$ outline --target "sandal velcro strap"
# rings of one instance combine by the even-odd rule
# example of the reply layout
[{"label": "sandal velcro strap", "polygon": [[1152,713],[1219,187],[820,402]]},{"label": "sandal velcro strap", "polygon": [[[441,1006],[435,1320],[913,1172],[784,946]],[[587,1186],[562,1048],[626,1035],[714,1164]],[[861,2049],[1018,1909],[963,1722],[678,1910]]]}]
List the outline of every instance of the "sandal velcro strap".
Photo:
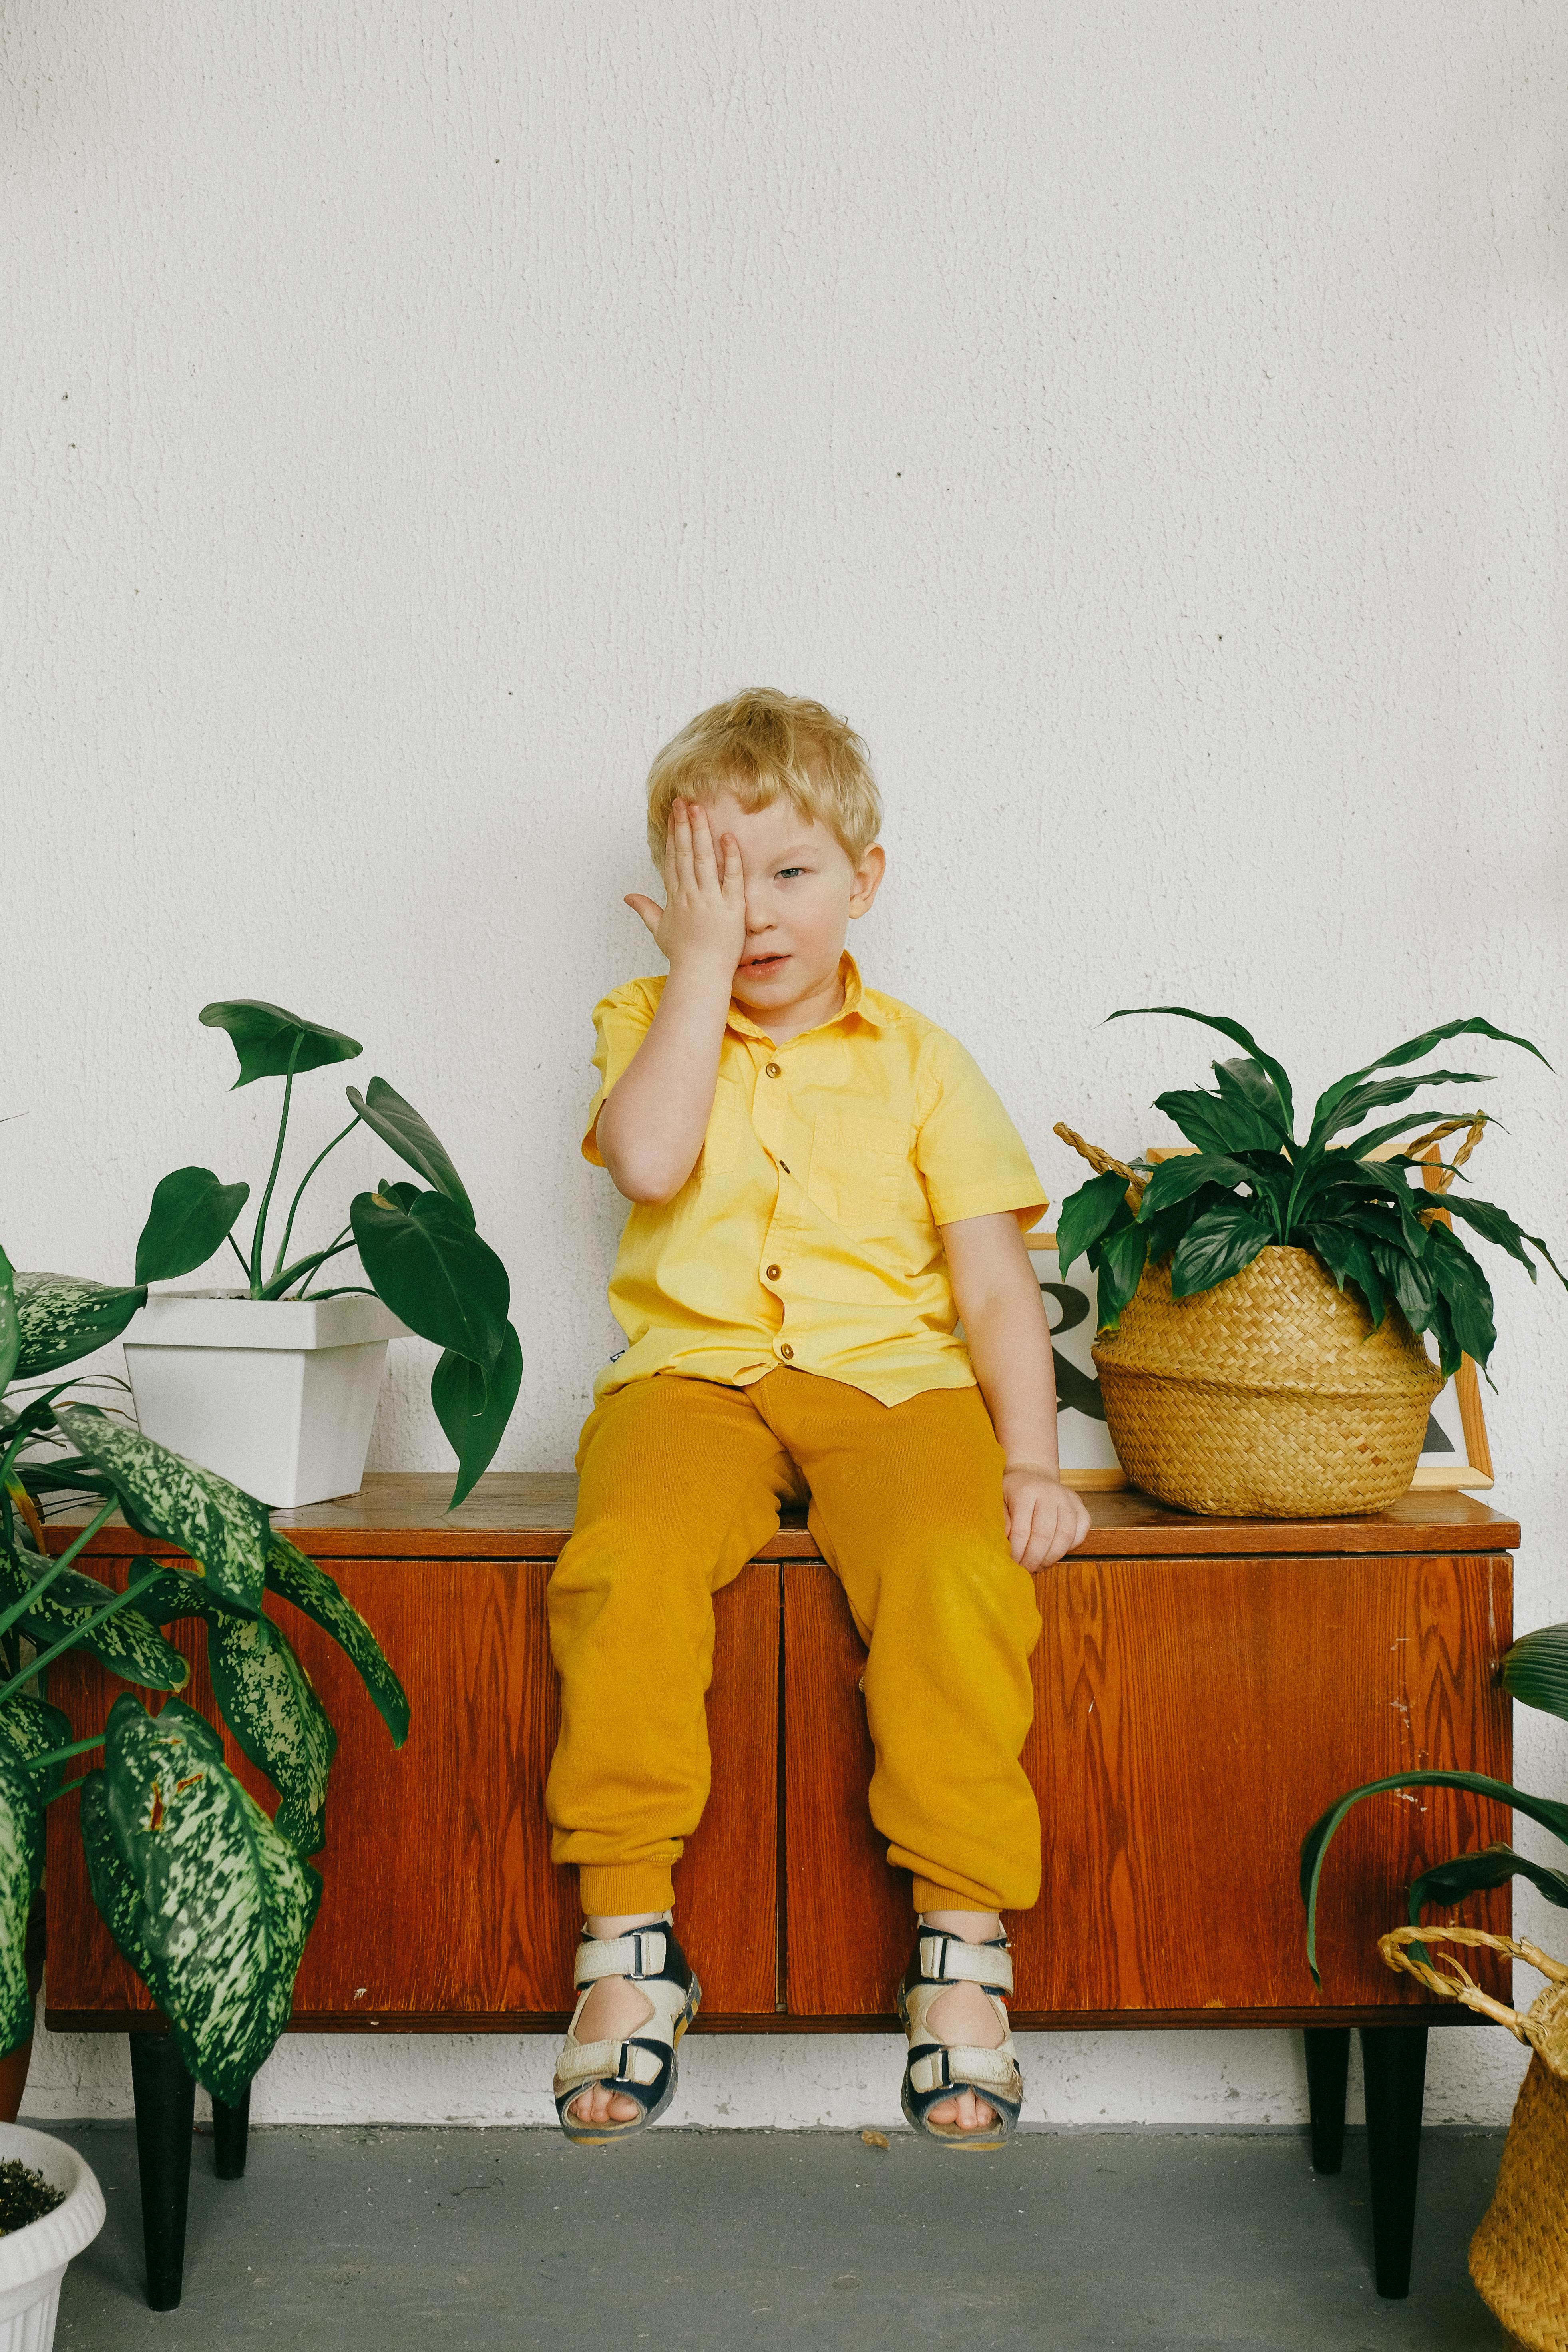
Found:
[{"label": "sandal velcro strap", "polygon": [[[578,1999],[555,2069],[553,2095],[562,2128],[574,2141],[599,2144],[629,2137],[665,2112],[677,2084],[677,2045],[700,2004],[700,1987],[668,1924],[660,1921],[613,1939],[584,1938],[578,1948],[574,1972]],[[597,1982],[613,1976],[637,1986],[649,2012],[634,2032],[622,2038],[579,2042],[575,2026]],[[640,2113],[626,2122],[585,2123],[570,2112],[584,2090],[598,2085],[632,2100]]]},{"label": "sandal velcro strap", "polygon": [[631,1931],[610,1941],[585,1937],[579,1943],[574,1967],[574,1983],[577,1989],[608,1977],[637,1978],[664,1975],[671,1936],[663,1926]]},{"label": "sandal velcro strap", "polygon": [[910,2055],[908,2072],[911,2085],[919,2094],[968,2088],[998,2092],[1010,2100],[1021,2100],[1021,2080],[1016,2062],[1007,2047],[987,2048],[935,2044]]},{"label": "sandal velcro strap", "polygon": [[918,1934],[916,1963],[920,1978],[928,1982],[971,1981],[996,1993],[1010,1995],[1014,1988],[1013,1963],[1005,1942],[975,1944],[953,1936],[922,1927]]},{"label": "sandal velcro strap", "polygon": [[633,2084],[650,2085],[658,2079],[668,2053],[665,2047],[646,2042],[605,2040],[597,2042],[576,2045],[563,2053],[554,2077],[556,2087],[601,2081],[610,2087]]}]

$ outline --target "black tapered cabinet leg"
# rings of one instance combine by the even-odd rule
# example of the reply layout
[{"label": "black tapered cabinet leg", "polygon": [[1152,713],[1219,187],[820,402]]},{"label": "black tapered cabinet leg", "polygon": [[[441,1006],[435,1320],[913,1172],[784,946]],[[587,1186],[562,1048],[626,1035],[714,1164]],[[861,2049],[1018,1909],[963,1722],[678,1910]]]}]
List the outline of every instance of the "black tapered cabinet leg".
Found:
[{"label": "black tapered cabinet leg", "polygon": [[238,2104],[231,2106],[214,2099],[212,2103],[216,2177],[227,2181],[244,2177],[247,2151],[250,2098],[250,2088],[247,2084]]},{"label": "black tapered cabinet leg", "polygon": [[129,2034],[134,2101],[149,2308],[171,2310],[181,2302],[193,2133],[195,2085],[171,2033],[142,2032]]},{"label": "black tapered cabinet leg", "polygon": [[1310,2105],[1311,2161],[1314,2171],[1321,2175],[1339,2174],[1342,2160],[1350,2042],[1350,2028],[1306,2028],[1304,2037]]},{"label": "black tapered cabinet leg", "polygon": [[1384,2298],[1401,2298],[1408,2295],[1415,2221],[1427,2037],[1426,2027],[1391,2026],[1362,2029],[1376,2291]]}]

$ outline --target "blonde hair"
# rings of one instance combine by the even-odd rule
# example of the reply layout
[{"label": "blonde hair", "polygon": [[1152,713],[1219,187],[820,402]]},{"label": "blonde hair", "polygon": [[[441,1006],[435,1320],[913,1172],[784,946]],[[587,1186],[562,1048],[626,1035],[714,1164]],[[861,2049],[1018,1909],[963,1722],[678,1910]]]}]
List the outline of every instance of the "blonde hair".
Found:
[{"label": "blonde hair", "polygon": [[656,867],[662,866],[671,803],[678,796],[705,803],[725,790],[749,813],[770,805],[785,793],[806,815],[829,829],[856,866],[879,835],[883,810],[866,745],[844,719],[812,699],[788,697],[772,689],[752,688],[698,715],[659,751],[647,777],[648,843]]}]

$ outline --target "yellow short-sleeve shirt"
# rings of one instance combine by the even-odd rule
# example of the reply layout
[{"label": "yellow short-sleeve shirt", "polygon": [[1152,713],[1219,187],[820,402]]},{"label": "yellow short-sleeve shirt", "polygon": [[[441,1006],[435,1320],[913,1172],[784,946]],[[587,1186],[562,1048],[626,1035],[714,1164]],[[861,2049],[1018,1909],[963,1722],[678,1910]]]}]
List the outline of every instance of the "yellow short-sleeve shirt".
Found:
[{"label": "yellow short-sleeve shirt", "polygon": [[[974,1373],[961,1339],[940,1225],[1007,1211],[1028,1231],[1048,1203],[1008,1114],[968,1053],[952,1036],[904,1003],[863,986],[852,958],[844,957],[845,1005],[837,1017],[779,1046],[734,1005],[722,1041],[715,1099],[702,1150],[688,1181],[668,1202],[631,1206],[609,1287],[610,1306],[629,1343],[595,1383],[600,1399],[635,1380],[666,1370],[742,1386],[786,1365],[847,1382],[891,1406],[925,1390],[974,1385]],[[601,1078],[582,1147],[588,1160],[603,1166],[595,1134],[600,1108],[647,1033],[665,982],[657,977],[628,982],[597,1004],[595,1064]]]}]

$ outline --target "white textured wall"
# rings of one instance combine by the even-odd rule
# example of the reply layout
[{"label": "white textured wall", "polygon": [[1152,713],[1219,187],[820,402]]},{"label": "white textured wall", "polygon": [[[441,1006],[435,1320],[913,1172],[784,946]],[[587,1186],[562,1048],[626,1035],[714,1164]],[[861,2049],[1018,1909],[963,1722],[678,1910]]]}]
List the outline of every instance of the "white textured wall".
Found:
[{"label": "white textured wall", "polygon": [[[610,1327],[602,1297],[617,1208],[575,1155],[594,998],[647,961],[621,891],[642,881],[638,785],[652,750],[697,707],[754,680],[824,697],[868,736],[888,793],[891,879],[857,943],[874,979],[950,1023],[980,1052],[1059,1196],[1076,1172],[1049,1130],[1059,1116],[1116,1147],[1157,1138],[1152,1095],[1202,1070],[1199,1035],[1173,1024],[1096,1025],[1115,1004],[1173,998],[1237,1013],[1313,1088],[1434,1018],[1479,1009],[1568,1062],[1559,854],[1564,741],[1563,18],[1545,0],[1310,0],[1305,7],[1207,0],[909,0],[304,5],[68,8],[15,0],[0,29],[5,499],[4,1240],[17,1262],[123,1276],[154,1179],[185,1160],[257,1175],[270,1088],[227,1096],[228,1046],[194,1021],[210,995],[268,995],[351,1031],[445,1135],[513,1273],[529,1369],[503,1465],[563,1465]],[[1500,1269],[1499,1495],[1524,1518],[1519,1622],[1564,1615],[1566,1299]],[[1064,2042],[1034,2072],[1059,2115],[1281,2116],[1302,2105],[1287,2045],[1205,2037]],[[275,2114],[494,2114],[498,2044],[289,2044],[258,2095]],[[721,2042],[692,2051],[691,2098],[718,2120],[887,2116],[895,2046]],[[1563,1077],[1488,1051],[1507,1129],[1486,1143],[1484,1189],[1563,1240]],[[1434,2113],[1506,2113],[1517,2053],[1500,2034],[1436,2043]],[[34,2077],[37,2113],[123,2104],[122,2056],[51,2042]],[[427,1467],[443,1457],[411,1345],[384,1402],[373,1460]],[[1561,1789],[1568,1746],[1535,1717],[1521,1724],[1521,1778]],[[331,1132],[337,1079],[305,1088],[300,1142]],[[517,2095],[535,2112],[544,2045],[522,2043]]]}]

